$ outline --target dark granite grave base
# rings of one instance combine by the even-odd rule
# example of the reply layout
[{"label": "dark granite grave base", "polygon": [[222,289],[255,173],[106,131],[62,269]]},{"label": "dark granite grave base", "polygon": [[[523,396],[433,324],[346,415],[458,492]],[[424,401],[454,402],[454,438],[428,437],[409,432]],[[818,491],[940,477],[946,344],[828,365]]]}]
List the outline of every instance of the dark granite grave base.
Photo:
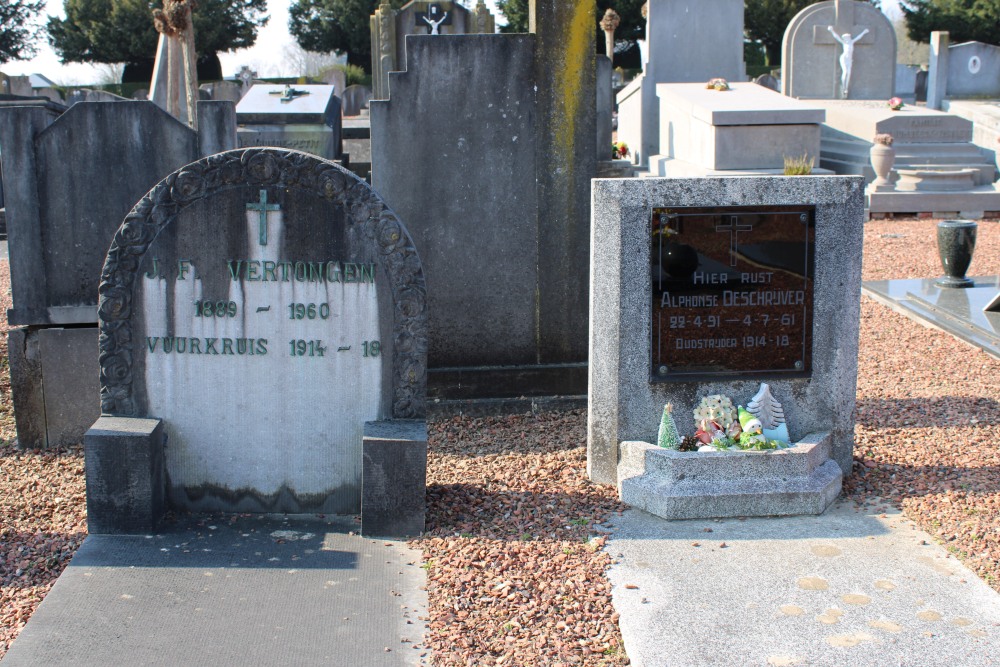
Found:
[{"label": "dark granite grave base", "polygon": [[395,537],[417,537],[424,531],[427,446],[427,428],[424,420],[387,420],[365,423],[363,441],[362,498],[361,506],[362,534],[366,536]]},{"label": "dark granite grave base", "polygon": [[[164,461],[165,436],[161,420],[101,416],[84,437],[87,484],[88,532],[92,534],[138,534],[155,532],[168,505]],[[423,420],[388,420],[366,423],[364,430],[361,517],[363,535],[384,537],[417,537],[424,531],[427,446],[427,427]]]},{"label": "dark granite grave base", "polygon": [[444,401],[523,398],[554,396],[577,396],[587,394],[587,363],[566,364],[432,368],[428,372],[428,397],[430,401]]},{"label": "dark granite grave base", "polygon": [[154,532],[159,524],[165,509],[164,432],[161,420],[134,418],[101,416],[84,436],[88,522],[88,533],[93,534],[133,534]]},{"label": "dark granite grave base", "polygon": [[428,413],[434,416],[448,416],[460,414],[475,416],[493,416],[585,408],[587,400],[587,363],[567,363],[566,364],[433,368],[428,371]]},{"label": "dark granite grave base", "polygon": [[1000,294],[1000,277],[973,277],[974,286],[967,288],[940,288],[935,284],[936,278],[862,282],[862,290],[864,294],[923,325],[946,332],[984,351],[995,358],[1000,358],[1000,312],[984,312],[983,308]]}]

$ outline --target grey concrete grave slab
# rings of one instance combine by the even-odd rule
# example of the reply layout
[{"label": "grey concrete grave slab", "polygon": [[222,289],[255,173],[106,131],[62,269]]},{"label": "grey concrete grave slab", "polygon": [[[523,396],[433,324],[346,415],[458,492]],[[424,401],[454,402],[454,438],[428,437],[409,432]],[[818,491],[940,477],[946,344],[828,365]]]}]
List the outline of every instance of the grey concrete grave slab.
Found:
[{"label": "grey concrete grave slab", "polygon": [[114,665],[350,665],[377,667],[420,665],[427,604],[420,552],[399,541],[372,540],[355,535],[357,524],[346,518],[249,516],[207,517],[188,517],[159,535],[113,536],[89,535],[2,661],[4,667],[48,665],[103,667]]},{"label": "grey concrete grave slab", "polygon": [[1000,596],[898,511],[860,510],[851,502],[842,499],[820,516],[710,520],[667,521],[635,509],[617,518],[605,549],[613,561],[608,573],[625,647],[632,666],[644,667],[729,665],[807,665],[811,667],[918,665],[925,667],[988,667],[1000,652]]}]

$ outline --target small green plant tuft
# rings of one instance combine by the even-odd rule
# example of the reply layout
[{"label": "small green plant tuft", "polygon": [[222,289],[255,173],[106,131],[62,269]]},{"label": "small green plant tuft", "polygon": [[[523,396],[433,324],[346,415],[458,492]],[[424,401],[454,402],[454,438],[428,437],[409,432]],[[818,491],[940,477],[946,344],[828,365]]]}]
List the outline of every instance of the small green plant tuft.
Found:
[{"label": "small green plant tuft", "polygon": [[804,154],[800,157],[784,157],[784,175],[789,176],[810,175],[814,164],[814,158],[809,157],[808,154]]},{"label": "small green plant tuft", "polygon": [[589,519],[583,517],[579,517],[581,518],[572,519],[570,523],[576,526],[587,526],[589,522]]}]

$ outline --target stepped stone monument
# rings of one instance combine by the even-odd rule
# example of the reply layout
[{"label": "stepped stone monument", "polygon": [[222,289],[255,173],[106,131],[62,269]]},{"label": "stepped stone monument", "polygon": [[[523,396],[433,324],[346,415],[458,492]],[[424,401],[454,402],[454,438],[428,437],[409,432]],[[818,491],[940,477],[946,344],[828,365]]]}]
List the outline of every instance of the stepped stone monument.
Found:
[{"label": "stepped stone monument", "polygon": [[[666,518],[693,518],[820,513],[837,495],[852,465],[860,301],[863,195],[860,177],[749,177],[734,178],[593,180],[588,441],[588,473],[594,482],[616,484],[623,501]],[[706,397],[722,395],[748,407],[764,381],[783,409],[792,447],[766,451],[679,451],[654,445],[665,404],[670,404],[681,435],[695,433],[693,410]]]},{"label": "stepped stone monument", "polygon": [[869,183],[876,177],[869,157],[876,133],[892,135],[895,164],[890,188],[869,188],[868,208],[873,213],[902,212],[928,212],[979,218],[987,211],[1000,211],[1000,193],[993,184],[996,172],[996,165],[985,158],[973,141],[973,123],[965,118],[927,108],[907,105],[895,112],[881,101],[827,101],[822,103],[826,110],[827,118],[823,129],[821,166],[837,173],[863,175]]},{"label": "stepped stone monument", "polygon": [[85,437],[89,532],[124,533],[154,531],[164,508],[201,511],[362,514],[362,532],[372,535],[418,535],[423,529],[426,452],[426,318],[424,281],[420,260],[405,227],[366,183],[336,164],[305,153],[275,149],[239,149],[207,157],[171,173],[139,201],[114,235],[101,276],[99,308],[102,415]]},{"label": "stepped stone monument", "polygon": [[494,34],[495,30],[495,18],[486,6],[484,0],[479,0],[474,10],[467,9],[457,2],[446,0],[431,2],[424,0],[413,0],[398,10],[393,9],[387,1],[383,1],[370,18],[372,65],[372,82],[374,99],[387,99],[389,95],[389,72],[407,70],[405,41],[407,35],[428,35]]},{"label": "stepped stone monument", "polygon": [[883,13],[870,3],[853,0],[829,0],[806,7],[793,18],[785,32],[782,45],[782,94],[801,99],[874,99],[887,100],[893,96],[896,61],[896,36],[892,25]]},{"label": "stepped stone monument", "polygon": [[390,73],[391,97],[371,102],[372,184],[406,222],[423,259],[428,285],[430,392],[435,405],[482,399],[478,405],[490,410],[530,409],[532,400],[561,396],[582,397],[586,387],[587,327],[590,182],[597,172],[597,104],[593,5],[538,1],[532,5],[536,33],[500,35],[407,36],[407,71]]}]

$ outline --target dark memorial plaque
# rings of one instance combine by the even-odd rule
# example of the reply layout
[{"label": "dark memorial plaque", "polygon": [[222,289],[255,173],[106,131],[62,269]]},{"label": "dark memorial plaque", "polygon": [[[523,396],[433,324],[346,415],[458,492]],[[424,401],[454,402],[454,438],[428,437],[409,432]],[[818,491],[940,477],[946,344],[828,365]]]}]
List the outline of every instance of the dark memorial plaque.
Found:
[{"label": "dark memorial plaque", "polygon": [[652,213],[651,264],[652,296],[651,377],[652,381],[690,381],[696,377],[719,379],[751,373],[805,378],[811,371],[815,226],[812,206],[775,206],[726,208],[655,208]]}]

